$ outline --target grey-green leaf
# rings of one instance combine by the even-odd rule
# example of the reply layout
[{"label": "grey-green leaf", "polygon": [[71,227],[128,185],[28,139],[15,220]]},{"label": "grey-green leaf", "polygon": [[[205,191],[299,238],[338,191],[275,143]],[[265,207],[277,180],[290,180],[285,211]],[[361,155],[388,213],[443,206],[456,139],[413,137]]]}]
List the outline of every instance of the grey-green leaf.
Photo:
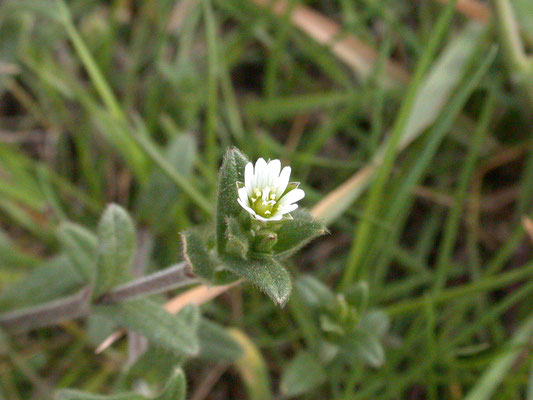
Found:
[{"label": "grey-green leaf", "polygon": [[64,256],[60,256],[52,259],[44,263],[22,279],[2,289],[0,293],[0,310],[25,307],[35,305],[52,300],[71,293],[83,285],[84,281],[68,259]]},{"label": "grey-green leaf", "polygon": [[241,345],[228,334],[227,330],[217,324],[206,319],[202,318],[199,327],[200,352],[199,357],[213,361],[222,361],[231,362],[241,357],[243,352]]},{"label": "grey-green leaf", "polygon": [[135,235],[134,224],[126,210],[115,204],[111,204],[106,209],[98,225],[98,264],[95,288],[95,296],[100,295],[110,288],[126,280],[129,275],[129,268],[135,252]]},{"label": "grey-green leaf", "polygon": [[303,301],[304,301],[310,306],[316,308],[332,308],[336,306],[337,300],[336,296],[329,288],[316,278],[310,275],[304,275],[295,282],[295,287]]},{"label": "grey-green leaf", "polygon": [[146,397],[133,393],[129,393],[110,395],[100,395],[83,392],[75,390],[67,389],[63,389],[58,391],[57,391],[54,397],[55,400],[146,400]]},{"label": "grey-green leaf", "polygon": [[326,381],[326,373],[323,367],[313,355],[307,352],[302,351],[291,361],[284,371],[281,380],[281,390],[282,394],[288,397],[298,396],[309,392],[318,387]]},{"label": "grey-green leaf", "polygon": [[244,260],[240,258],[229,255],[223,255],[221,259],[226,267],[232,272],[239,276],[248,280],[262,290],[278,304],[283,307],[289,299],[292,285],[290,276],[288,272],[279,262],[272,258]]},{"label": "grey-green leaf", "polygon": [[361,358],[363,362],[375,368],[382,366],[385,360],[385,353],[382,345],[379,340],[378,336],[359,329],[347,338],[346,349]]},{"label": "grey-green leaf", "polygon": [[292,213],[293,219],[284,221],[277,233],[277,242],[274,246],[273,250],[278,258],[284,258],[293,254],[313,239],[327,232],[327,231],[323,224],[313,219],[311,215],[306,210],[298,210]]},{"label": "grey-green leaf", "polygon": [[154,400],[185,400],[186,392],[186,381],[184,373],[181,368],[176,368],[169,379],[166,386],[163,390],[161,394],[155,397]]},{"label": "grey-green leaf", "polygon": [[145,336],[154,343],[175,352],[188,355],[196,355],[200,348],[197,334],[199,322],[199,311],[197,306],[190,305],[185,307],[176,315],[168,313],[160,304],[148,299],[140,299],[113,305],[105,306],[101,306],[100,310],[110,319]]},{"label": "grey-green leaf", "polygon": [[68,258],[86,282],[93,282],[96,272],[97,246],[98,240],[95,234],[81,226],[70,222],[64,222],[59,226],[57,233],[58,238]]},{"label": "grey-green leaf", "polygon": [[217,205],[216,225],[217,247],[219,254],[225,253],[227,240],[226,233],[226,221],[228,217],[237,217],[242,209],[237,201],[238,195],[236,182],[244,182],[244,169],[248,159],[238,149],[231,148],[225,154],[220,171],[218,184]]},{"label": "grey-green leaf", "polygon": [[388,332],[390,325],[390,320],[388,315],[384,312],[380,310],[371,310],[362,316],[358,327],[363,330],[378,337],[379,338],[383,338]]}]

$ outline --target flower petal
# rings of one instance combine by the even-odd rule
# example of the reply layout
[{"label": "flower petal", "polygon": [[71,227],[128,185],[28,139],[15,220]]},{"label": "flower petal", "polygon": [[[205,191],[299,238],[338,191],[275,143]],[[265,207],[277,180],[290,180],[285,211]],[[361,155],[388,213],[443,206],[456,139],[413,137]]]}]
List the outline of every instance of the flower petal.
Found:
[{"label": "flower petal", "polygon": [[298,208],[298,204],[294,203],[285,206],[278,210],[278,211],[281,215],[289,213],[293,211]]},{"label": "flower petal", "polygon": [[237,201],[248,213],[252,215],[252,217],[256,217],[257,215],[253,209],[252,209],[241,201],[240,197]]},{"label": "flower petal", "polygon": [[248,162],[245,167],[244,177],[245,179],[245,186],[247,190],[249,196],[253,196],[253,191],[252,182],[254,175],[254,168],[252,163]]},{"label": "flower petal", "polygon": [[265,186],[266,182],[267,172],[267,165],[266,161],[262,158],[259,158],[256,162],[255,166],[253,187],[256,188],[260,188],[260,189]]},{"label": "flower petal", "polygon": [[285,166],[287,167],[284,167],[280,174],[278,179],[277,190],[277,197],[279,198],[285,191],[289,182],[291,171],[291,167],[289,166]]},{"label": "flower petal", "polygon": [[274,214],[273,216],[269,218],[269,221],[278,221],[282,219],[283,218],[283,214],[278,212],[279,213]]},{"label": "flower petal", "polygon": [[278,204],[282,207],[291,204],[300,200],[305,197],[305,192],[301,189],[297,188],[290,191],[281,198],[278,202]]},{"label": "flower petal", "polygon": [[280,160],[276,159],[269,161],[268,166],[268,186],[272,187],[273,188],[277,187],[281,166],[281,164]]},{"label": "flower petal", "polygon": [[243,187],[238,190],[239,200],[241,200],[242,203],[248,206],[249,206],[249,200],[248,191],[246,187]]},{"label": "flower petal", "polygon": [[256,213],[255,213],[251,216],[257,220],[263,221],[267,221],[270,220],[270,219],[262,217],[262,216]]}]

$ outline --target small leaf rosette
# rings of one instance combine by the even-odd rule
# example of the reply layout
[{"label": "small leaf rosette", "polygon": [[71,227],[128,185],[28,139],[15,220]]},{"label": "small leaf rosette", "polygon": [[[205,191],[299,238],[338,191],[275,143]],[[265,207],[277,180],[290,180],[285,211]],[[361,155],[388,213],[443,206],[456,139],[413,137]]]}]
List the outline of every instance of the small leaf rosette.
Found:
[{"label": "small leaf rosette", "polygon": [[226,152],[220,171],[218,187],[215,237],[211,240],[207,232],[191,231],[184,233],[183,237],[185,257],[195,274],[212,284],[228,283],[228,274],[245,279],[257,286],[279,304],[284,305],[288,300],[292,286],[289,274],[281,261],[294,253],[314,238],[325,233],[326,229],[306,211],[298,208],[297,202],[306,196],[304,191],[298,187],[298,183],[290,183],[291,168],[287,166],[282,169],[280,160],[265,161],[262,157],[253,164],[238,150],[234,148]]}]

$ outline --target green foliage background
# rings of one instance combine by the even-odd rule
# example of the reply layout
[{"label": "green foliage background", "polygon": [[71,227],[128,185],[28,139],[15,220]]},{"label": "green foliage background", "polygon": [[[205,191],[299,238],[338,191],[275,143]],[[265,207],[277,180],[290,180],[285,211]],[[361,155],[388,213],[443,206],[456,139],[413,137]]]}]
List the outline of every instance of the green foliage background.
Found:
[{"label": "green foliage background", "polygon": [[[3,0],[0,5],[0,312],[0,326],[18,310],[66,297],[74,305],[134,278],[173,266],[183,261],[180,233],[192,229],[204,241],[214,229],[218,172],[225,151],[234,145],[254,161],[258,157],[281,159],[307,194],[301,204],[328,227],[329,232],[284,261],[294,282],[293,294],[282,309],[255,287],[243,282],[203,305],[190,304],[173,317],[160,305],[188,289],[171,287],[168,292],[116,305],[98,305],[88,318],[70,309],[61,323],[33,322],[29,332],[0,332],[0,399],[103,399],[169,399],[184,396],[186,375],[189,399],[469,399],[532,399],[533,265],[531,261],[533,173],[533,62],[527,53],[533,46],[533,10],[527,0],[465,1],[475,7],[466,9],[453,1],[343,0],[291,1],[272,7],[260,0],[59,1],[53,0]],[[129,327],[128,336],[96,356],[95,349],[119,327]],[[242,264],[240,276],[255,276],[257,265]],[[83,291],[84,282],[96,282],[97,292]],[[131,264],[131,275],[123,275],[123,264]]]}]

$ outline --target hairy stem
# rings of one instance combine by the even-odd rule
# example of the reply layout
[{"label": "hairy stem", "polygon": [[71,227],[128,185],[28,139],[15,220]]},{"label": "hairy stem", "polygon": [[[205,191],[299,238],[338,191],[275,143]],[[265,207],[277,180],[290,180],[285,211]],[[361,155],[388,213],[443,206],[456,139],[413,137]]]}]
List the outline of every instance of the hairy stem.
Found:
[{"label": "hairy stem", "polygon": [[180,263],[166,269],[116,287],[103,295],[96,301],[100,304],[105,304],[116,303],[151,294],[156,294],[199,282],[197,278],[189,276],[186,267],[186,263]]}]

